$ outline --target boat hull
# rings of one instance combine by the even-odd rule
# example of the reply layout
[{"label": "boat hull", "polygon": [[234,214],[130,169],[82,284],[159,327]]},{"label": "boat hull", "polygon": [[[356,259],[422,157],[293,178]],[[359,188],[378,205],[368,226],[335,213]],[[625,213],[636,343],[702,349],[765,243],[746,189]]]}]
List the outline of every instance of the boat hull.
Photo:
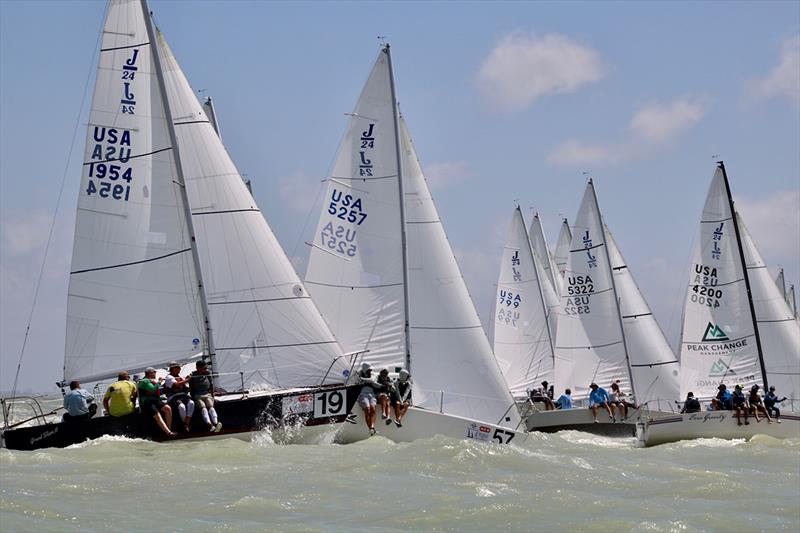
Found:
[{"label": "boat hull", "polygon": [[[360,386],[335,385],[311,389],[302,389],[254,395],[235,395],[216,397],[215,408],[224,427],[218,434],[197,429],[202,422],[199,416],[193,416],[193,430],[188,433],[180,433],[175,437],[167,437],[156,427],[152,417],[136,413],[121,417],[102,416],[76,422],[60,422],[8,429],[2,432],[3,446],[9,449],[28,450],[55,447],[61,448],[106,436],[119,436],[166,442],[195,439],[234,437],[248,440],[255,433],[265,430],[271,430],[276,441],[294,443],[317,442],[325,434],[331,432],[331,425],[342,424],[355,404]],[[173,426],[179,426],[177,415],[173,421]]]},{"label": "boat hull", "polygon": [[[440,435],[456,439],[463,439],[504,444],[523,442],[527,437],[526,433],[487,423],[415,407],[411,407],[403,420],[403,427],[398,428],[393,422],[388,425],[378,416],[376,422],[377,434],[395,442],[409,442],[419,439]],[[357,405],[347,423],[342,425],[335,437],[336,442],[344,444],[360,441],[369,438],[369,431],[365,423],[363,410]]]},{"label": "boat hull", "polygon": [[629,409],[627,418],[622,421],[613,422],[605,411],[598,411],[598,422],[594,423],[594,418],[589,408],[574,408],[570,409],[543,411],[536,411],[528,415],[525,419],[525,424],[528,431],[537,431],[550,433],[565,430],[574,430],[607,436],[634,436],[636,423],[639,416],[639,409]]},{"label": "boat hull", "polygon": [[758,434],[764,434],[776,438],[800,438],[800,413],[786,413],[781,415],[781,423],[769,424],[765,418],[760,417],[761,421],[757,424],[752,416],[748,417],[749,425],[738,425],[734,411],[709,411],[665,416],[642,416],[636,427],[637,447],[645,447],[674,442],[699,438],[748,439]]}]

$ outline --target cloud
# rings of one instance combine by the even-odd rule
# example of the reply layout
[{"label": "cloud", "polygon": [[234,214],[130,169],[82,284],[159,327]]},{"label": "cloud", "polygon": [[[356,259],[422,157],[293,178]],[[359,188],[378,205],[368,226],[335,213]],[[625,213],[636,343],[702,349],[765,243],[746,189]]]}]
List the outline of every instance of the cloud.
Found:
[{"label": "cloud", "polygon": [[466,161],[446,161],[448,162],[434,163],[425,166],[424,173],[431,188],[440,190],[462,181],[470,176],[470,171]]},{"label": "cloud", "polygon": [[561,165],[613,164],[639,157],[650,152],[654,149],[671,141],[684,131],[699,122],[705,114],[706,106],[701,102],[694,102],[684,99],[666,103],[654,103],[646,105],[635,112],[628,126],[628,136],[616,142],[589,142],[576,139],[569,139],[556,146],[547,158],[550,162]]},{"label": "cloud", "polygon": [[[760,198],[751,198],[745,197],[737,198],[736,207],[752,236],[759,251],[769,267],[773,269],[778,265],[785,266],[795,273],[799,267],[800,255],[800,191],[793,190],[775,192],[768,196]],[[775,216],[778,212],[782,216]]]},{"label": "cloud", "polygon": [[13,257],[24,256],[45,246],[53,216],[41,211],[36,211],[24,216],[20,214],[11,220],[3,221],[2,234],[2,252],[4,256]]},{"label": "cloud", "polygon": [[481,65],[476,78],[477,85],[484,98],[491,104],[505,111],[524,109],[537,99],[548,94],[570,93],[587,83],[598,81],[603,77],[603,68],[597,51],[576,42],[563,35],[548,34],[541,37],[515,32],[502,38]]},{"label": "cloud", "polygon": [[290,175],[282,177],[278,179],[278,193],[285,206],[296,213],[307,214],[313,206],[315,201],[314,196],[307,193],[319,189],[319,182],[307,176],[301,169]]},{"label": "cloud", "polygon": [[756,99],[769,99],[775,97],[786,97],[793,107],[800,109],[800,34],[786,39],[783,44],[780,62],[770,70],[766,77],[749,81],[745,88],[750,97]]}]

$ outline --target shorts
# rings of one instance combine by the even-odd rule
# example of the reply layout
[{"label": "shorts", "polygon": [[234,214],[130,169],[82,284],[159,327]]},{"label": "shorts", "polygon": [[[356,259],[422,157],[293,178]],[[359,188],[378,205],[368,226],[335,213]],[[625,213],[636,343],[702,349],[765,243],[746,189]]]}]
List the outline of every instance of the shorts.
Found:
[{"label": "shorts", "polygon": [[373,393],[361,393],[358,397],[357,401],[360,406],[365,409],[371,406],[374,407],[378,403]]},{"label": "shorts", "polygon": [[205,395],[194,396],[193,399],[197,407],[202,410],[203,408],[210,409],[214,407],[214,402],[212,394],[203,394]]},{"label": "shorts", "polygon": [[160,401],[148,401],[140,404],[140,408],[143,414],[147,414],[152,415],[158,414],[163,405]]},{"label": "shorts", "polygon": [[400,397],[394,392],[390,394],[390,403],[394,406],[402,404],[410,404],[411,402],[410,396],[406,398],[404,402],[400,402]]}]

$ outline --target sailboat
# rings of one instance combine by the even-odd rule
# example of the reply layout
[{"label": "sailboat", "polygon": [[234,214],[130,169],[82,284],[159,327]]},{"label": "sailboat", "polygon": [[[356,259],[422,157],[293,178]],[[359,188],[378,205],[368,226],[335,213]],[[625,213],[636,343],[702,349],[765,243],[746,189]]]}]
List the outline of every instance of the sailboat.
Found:
[{"label": "sailboat", "polygon": [[[361,360],[381,369],[410,371],[412,378],[412,406],[401,427],[378,420],[377,433],[395,441],[408,441],[440,434],[455,438],[504,443],[514,440],[520,417],[498,367],[445,234],[406,126],[397,106],[389,45],[382,47],[351,116],[328,180],[323,208],[312,243],[305,282],[344,350],[366,352]],[[367,438],[369,432],[358,407],[356,424],[344,424],[336,438],[342,443]]]},{"label": "sailboat", "polygon": [[715,397],[719,384],[724,383],[731,389],[738,383],[746,392],[754,384],[762,385],[764,393],[773,384],[779,397],[791,398],[781,408],[781,424],[770,424],[763,417],[758,424],[753,418],[748,425],[739,425],[732,411],[711,411],[656,418],[643,416],[637,425],[638,446],[646,446],[699,437],[747,438],[757,434],[767,434],[776,437],[800,437],[800,415],[797,402],[800,397],[800,328],[782,294],[775,284],[742,219],[735,210],[724,163],[719,161],[708,193],[700,222],[700,238],[687,286],[681,347],[681,397],[692,391],[701,403]]},{"label": "sailboat", "polygon": [[[565,272],[565,289],[561,297],[562,306],[555,345],[554,379],[557,395],[566,388],[571,388],[573,400],[579,405],[588,398],[589,384],[593,382],[608,390],[611,383],[618,380],[622,390],[632,394],[636,404],[669,410],[678,395],[678,363],[601,216],[593,182],[589,179],[575,222],[573,238]],[[602,417],[596,424],[587,408],[535,412],[525,420],[529,430],[554,431],[565,429],[577,429],[594,432],[633,434],[636,410],[630,410],[624,423],[615,423]]]},{"label": "sailboat", "polygon": [[560,276],[561,291],[563,291],[563,286],[572,237],[571,230],[567,219],[563,217],[554,255],[554,259]]},{"label": "sailboat", "polygon": [[553,367],[554,355],[553,340],[557,313],[549,311],[547,301],[557,299],[529,239],[521,209],[517,206],[512,215],[504,245],[492,320],[490,324],[494,353],[512,394],[518,403],[527,402],[531,390],[539,387],[542,381],[553,382]]},{"label": "sailboat", "polygon": [[776,278],[776,284],[783,295],[792,314],[796,319],[798,318],[796,302],[795,288],[794,284],[786,285],[784,269],[780,267],[778,275]]},{"label": "sailboat", "polygon": [[[217,392],[216,405],[225,435],[246,436],[261,429],[297,421],[299,439],[314,438],[332,423],[343,423],[356,398],[357,390],[344,384],[349,370],[340,348],[268,226],[162,36],[154,26],[145,0],[110,0],[103,30],[96,82],[91,109],[79,197],[68,299],[63,385],[73,380],[86,383],[107,381],[121,371],[140,372],[149,366],[164,367],[169,360],[184,364],[201,359],[211,364]],[[103,416],[72,423],[46,423],[3,430],[3,441],[8,448],[25,449],[65,446],[107,434],[161,440],[169,438],[154,427],[151,417],[133,414],[122,417]],[[194,438],[208,435],[195,429],[176,438]]]}]

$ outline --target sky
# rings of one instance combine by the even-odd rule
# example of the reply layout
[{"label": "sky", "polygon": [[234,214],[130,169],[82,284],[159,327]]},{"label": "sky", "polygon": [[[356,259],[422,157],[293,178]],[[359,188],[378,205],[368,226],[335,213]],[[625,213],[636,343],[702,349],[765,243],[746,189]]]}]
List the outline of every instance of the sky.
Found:
[{"label": "sky", "polygon": [[[252,180],[255,199],[302,277],[305,271],[308,239],[319,217],[317,202],[351,110],[377,54],[381,35],[392,45],[398,97],[450,241],[485,326],[494,296],[503,238],[516,202],[541,213],[550,243],[554,245],[562,216],[574,218],[588,174],[594,178],[601,210],[633,274],[674,347],[680,331],[682,296],[697,224],[717,156],[725,160],[736,204],[773,274],[782,265],[790,282],[800,282],[800,2],[295,2],[151,0],[150,7],[194,89],[214,98],[224,142],[241,172]],[[67,286],[82,152],[104,7],[101,1],[4,1],[0,1],[0,390],[11,389],[51,226],[55,222],[20,374],[20,390],[53,391],[62,374]]]}]

